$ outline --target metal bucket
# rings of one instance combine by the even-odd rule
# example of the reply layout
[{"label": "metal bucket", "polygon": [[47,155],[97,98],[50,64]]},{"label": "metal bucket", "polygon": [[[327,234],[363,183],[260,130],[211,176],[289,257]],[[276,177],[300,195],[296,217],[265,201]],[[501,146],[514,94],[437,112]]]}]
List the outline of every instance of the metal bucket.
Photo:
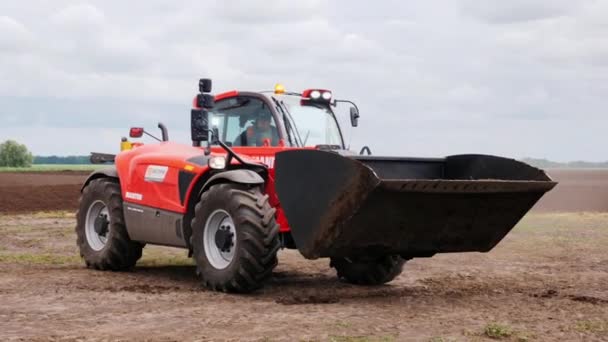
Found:
[{"label": "metal bucket", "polygon": [[291,150],[277,153],[275,162],[277,194],[287,217],[296,246],[304,257],[311,259],[322,257],[345,257],[399,254],[407,258],[431,256],[443,252],[486,252],[492,249],[545,193],[556,185],[543,171],[516,160],[484,155],[460,155],[443,158],[402,158],[363,156],[344,156],[336,153],[314,150]]}]

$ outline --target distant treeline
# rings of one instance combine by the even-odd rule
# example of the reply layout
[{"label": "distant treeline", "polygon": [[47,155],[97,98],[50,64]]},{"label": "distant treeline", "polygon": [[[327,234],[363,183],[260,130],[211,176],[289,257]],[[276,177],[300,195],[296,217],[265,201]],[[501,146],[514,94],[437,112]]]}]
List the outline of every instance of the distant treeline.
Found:
[{"label": "distant treeline", "polygon": [[74,165],[91,164],[90,161],[89,156],[34,156],[33,164],[67,164]]},{"label": "distant treeline", "polygon": [[574,169],[598,168],[608,168],[608,162],[595,162],[577,161],[561,163],[562,162],[556,162],[544,159],[530,158],[523,158],[522,161],[536,167],[541,168],[570,168]]}]

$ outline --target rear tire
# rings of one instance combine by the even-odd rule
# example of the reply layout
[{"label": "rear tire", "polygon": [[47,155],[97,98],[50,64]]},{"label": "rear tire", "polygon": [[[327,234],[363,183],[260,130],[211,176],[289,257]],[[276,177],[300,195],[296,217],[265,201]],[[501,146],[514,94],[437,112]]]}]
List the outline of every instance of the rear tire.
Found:
[{"label": "rear tire", "polygon": [[195,216],[192,222],[192,238],[193,254],[197,267],[197,274],[201,276],[203,285],[208,288],[217,291],[246,293],[260,288],[271,275],[272,271],[277,264],[277,252],[280,247],[278,236],[279,226],[275,220],[275,209],[270,206],[267,195],[262,194],[259,188],[227,183],[213,186],[201,196],[200,202],[195,206]]},{"label": "rear tire", "polygon": [[397,255],[388,255],[373,259],[353,258],[331,258],[330,266],[336,269],[338,277],[343,280],[350,283],[360,285],[379,285],[387,283],[393,280],[401,273],[406,260]]},{"label": "rear tire", "polygon": [[77,225],[75,229],[77,236],[77,245],[80,250],[80,254],[88,267],[100,270],[112,270],[116,271],[131,269],[142,255],[142,244],[130,240],[126,228],[123,213],[123,204],[120,187],[117,181],[108,178],[94,179],[83,189],[79,203],[79,210],[77,214]]}]

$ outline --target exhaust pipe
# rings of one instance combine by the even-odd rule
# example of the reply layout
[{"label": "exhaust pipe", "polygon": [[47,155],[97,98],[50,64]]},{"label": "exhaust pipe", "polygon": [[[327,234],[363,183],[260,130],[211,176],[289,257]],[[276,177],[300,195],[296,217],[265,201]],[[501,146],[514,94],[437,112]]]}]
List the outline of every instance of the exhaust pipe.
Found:
[{"label": "exhaust pipe", "polygon": [[488,252],[504,237],[544,194],[556,185],[543,171],[516,160],[486,155],[459,155],[442,158],[402,158],[367,156],[343,156],[336,153],[314,150],[292,150],[277,153],[275,162],[277,194],[287,217],[296,246],[305,258],[368,256],[398,254],[406,258],[431,256],[437,253],[454,252]]}]

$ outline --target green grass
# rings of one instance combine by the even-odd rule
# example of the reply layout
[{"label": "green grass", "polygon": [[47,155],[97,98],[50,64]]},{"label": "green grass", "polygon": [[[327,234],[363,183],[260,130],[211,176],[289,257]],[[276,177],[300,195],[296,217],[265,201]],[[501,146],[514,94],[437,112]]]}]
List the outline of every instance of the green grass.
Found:
[{"label": "green grass", "polygon": [[59,210],[53,211],[40,211],[32,213],[22,214],[10,214],[0,213],[0,218],[23,218],[46,219],[71,219],[75,218],[75,211]]},{"label": "green grass", "polygon": [[12,226],[0,226],[0,234],[9,234],[16,235],[20,237],[24,237],[39,236],[45,239],[56,236],[62,236],[62,237],[71,235],[75,236],[74,227],[70,226],[43,228],[39,226],[23,225],[16,225]]},{"label": "green grass", "polygon": [[428,340],[428,342],[447,342],[451,340],[448,340],[442,337],[433,337]]},{"label": "green grass", "polygon": [[137,261],[137,266],[153,267],[158,266],[193,266],[194,262],[192,258],[188,258],[185,252],[179,255],[172,255],[151,253],[144,248],[144,254],[141,260]]},{"label": "green grass", "polygon": [[28,215],[28,217],[41,219],[44,218],[67,218],[65,219],[71,218],[75,218],[75,212],[71,211],[61,210],[58,210],[54,211],[41,211],[33,213]]},{"label": "green grass", "polygon": [[[46,251],[41,253],[36,253],[8,252],[4,250],[0,250],[0,263],[23,264],[48,265],[57,265],[78,264],[83,262],[77,252],[71,255],[54,254]],[[140,261],[138,261],[137,266],[151,267],[162,266],[190,266],[195,265],[193,261],[185,255],[148,255],[147,256],[144,250],[144,255]]]},{"label": "green grass", "polygon": [[506,238],[504,242],[498,246],[509,244],[510,252],[520,251],[525,252],[529,256],[537,250],[544,257],[555,257],[566,253],[574,253],[578,250],[584,250],[595,253],[604,250],[608,240],[608,213],[576,212],[578,213],[533,213],[526,216]]},{"label": "green grass", "polygon": [[548,233],[562,233],[575,230],[604,231],[608,217],[608,213],[584,212],[573,212],[569,213],[535,213],[529,214],[517,225],[516,232],[527,232],[535,234],[544,235]]},{"label": "green grass", "polygon": [[604,334],[608,334],[608,321],[596,320],[587,320],[583,321],[576,322],[575,328],[577,331],[585,333]]},{"label": "green grass", "polygon": [[493,339],[502,339],[509,338],[513,333],[512,329],[508,326],[496,323],[490,323],[485,326],[484,331],[485,336],[486,336]]},{"label": "green grass", "polygon": [[0,167],[0,172],[46,172],[69,171],[91,171],[99,169],[107,166],[92,164],[35,164],[30,167],[21,168],[11,167]]},{"label": "green grass", "polygon": [[0,253],[0,263],[32,264],[57,265],[61,265],[79,263],[80,261],[80,257],[76,255],[68,256],[62,255],[50,254],[14,253]]},{"label": "green grass", "polygon": [[350,328],[352,325],[351,323],[344,321],[339,321],[335,323],[335,327],[341,328],[344,329]]}]

